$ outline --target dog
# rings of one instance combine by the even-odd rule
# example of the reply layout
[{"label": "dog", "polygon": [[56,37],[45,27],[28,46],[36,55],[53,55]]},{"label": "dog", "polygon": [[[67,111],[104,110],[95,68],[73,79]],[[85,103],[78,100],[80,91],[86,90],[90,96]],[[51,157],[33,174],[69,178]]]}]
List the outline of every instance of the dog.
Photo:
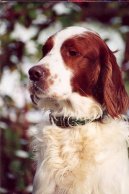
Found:
[{"label": "dog", "polygon": [[97,33],[91,30],[81,27],[73,26],[64,29],[49,37],[43,47],[43,58],[34,66],[29,70],[30,88],[30,95],[33,102],[40,108],[49,111],[49,122],[46,122],[38,129],[33,138],[33,144],[36,151],[37,168],[34,180],[33,194],[129,194],[129,169],[128,146],[129,126],[125,116],[129,106],[129,99],[123,83],[121,73],[113,53]]}]

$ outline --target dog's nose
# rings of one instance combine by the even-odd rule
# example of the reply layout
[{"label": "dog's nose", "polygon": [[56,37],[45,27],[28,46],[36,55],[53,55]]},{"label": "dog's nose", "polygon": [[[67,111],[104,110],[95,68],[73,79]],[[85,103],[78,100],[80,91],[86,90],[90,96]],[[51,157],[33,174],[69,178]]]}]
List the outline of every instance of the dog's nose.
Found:
[{"label": "dog's nose", "polygon": [[42,76],[44,76],[44,68],[39,65],[35,66],[31,68],[30,68],[29,72],[29,76],[30,80],[35,81],[39,81]]}]

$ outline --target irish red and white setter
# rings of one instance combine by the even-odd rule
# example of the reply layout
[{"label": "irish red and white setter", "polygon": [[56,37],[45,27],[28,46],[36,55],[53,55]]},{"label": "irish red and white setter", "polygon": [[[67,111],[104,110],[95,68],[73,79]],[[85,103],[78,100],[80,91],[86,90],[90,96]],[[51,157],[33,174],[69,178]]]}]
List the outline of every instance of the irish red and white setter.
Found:
[{"label": "irish red and white setter", "polygon": [[129,194],[129,170],[128,143],[129,127],[125,115],[129,105],[129,99],[123,84],[120,70],[117,64],[116,59],[113,53],[97,33],[81,27],[73,26],[75,27],[69,27],[55,34],[49,38],[43,46],[43,58],[34,66],[29,70],[30,82],[30,92],[32,100],[38,107],[42,108],[46,111],[50,111],[48,122],[44,122],[33,136],[33,144],[36,151],[37,168],[34,183],[33,194]]}]

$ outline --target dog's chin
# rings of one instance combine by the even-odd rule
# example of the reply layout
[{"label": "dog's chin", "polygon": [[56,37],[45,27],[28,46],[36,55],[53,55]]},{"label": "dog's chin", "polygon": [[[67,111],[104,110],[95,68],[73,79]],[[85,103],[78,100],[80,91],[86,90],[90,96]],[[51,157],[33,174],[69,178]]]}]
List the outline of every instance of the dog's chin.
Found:
[{"label": "dog's chin", "polygon": [[38,95],[40,94],[31,94],[30,96],[33,103],[37,108],[42,109],[47,111],[48,110],[56,110],[60,109],[60,103],[66,100],[66,98],[67,100],[66,95],[60,95],[56,93],[57,94],[53,93],[55,94],[48,94],[44,93],[46,94],[41,93],[43,94]]},{"label": "dog's chin", "polygon": [[38,98],[34,97],[33,99],[33,103],[40,109],[44,109],[42,110],[47,111],[50,110],[48,111],[52,110],[51,111],[55,110],[59,108],[59,103],[57,99],[50,97],[45,96],[41,98],[36,99]]}]

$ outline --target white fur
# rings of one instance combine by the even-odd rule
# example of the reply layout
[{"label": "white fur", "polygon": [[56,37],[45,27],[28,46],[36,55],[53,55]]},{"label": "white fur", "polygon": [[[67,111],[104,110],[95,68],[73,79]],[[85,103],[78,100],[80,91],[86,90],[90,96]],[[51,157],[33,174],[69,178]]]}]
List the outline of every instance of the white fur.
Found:
[{"label": "white fur", "polygon": [[37,158],[38,164],[34,182],[34,194],[102,194],[129,194],[129,165],[127,149],[128,128],[127,123],[118,119],[115,120],[107,118],[103,123],[96,122],[90,123],[85,126],[79,126],[72,128],[64,129],[54,126],[45,126],[37,130],[37,134],[33,143],[37,154]]}]

